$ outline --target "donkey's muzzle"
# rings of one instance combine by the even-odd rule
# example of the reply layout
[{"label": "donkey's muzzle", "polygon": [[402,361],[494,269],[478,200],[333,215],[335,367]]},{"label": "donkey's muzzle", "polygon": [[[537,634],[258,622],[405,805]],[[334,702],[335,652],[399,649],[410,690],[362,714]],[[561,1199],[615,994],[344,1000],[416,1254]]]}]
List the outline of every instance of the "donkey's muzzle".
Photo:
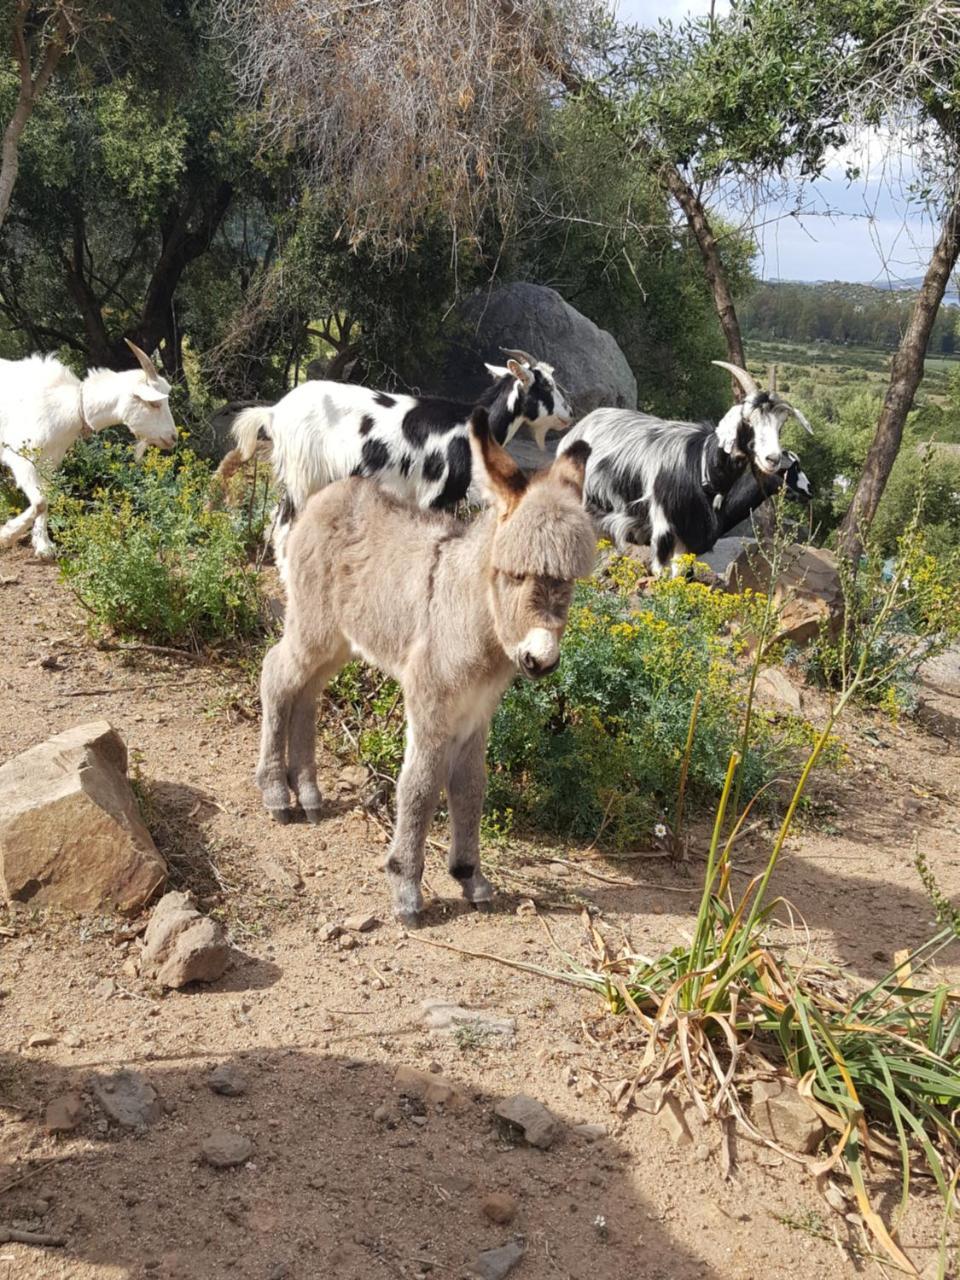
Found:
[{"label": "donkey's muzzle", "polygon": [[527,678],[533,680],[539,679],[548,675],[555,671],[559,665],[559,657],[545,663],[530,653],[522,653],[519,662],[521,673]]}]

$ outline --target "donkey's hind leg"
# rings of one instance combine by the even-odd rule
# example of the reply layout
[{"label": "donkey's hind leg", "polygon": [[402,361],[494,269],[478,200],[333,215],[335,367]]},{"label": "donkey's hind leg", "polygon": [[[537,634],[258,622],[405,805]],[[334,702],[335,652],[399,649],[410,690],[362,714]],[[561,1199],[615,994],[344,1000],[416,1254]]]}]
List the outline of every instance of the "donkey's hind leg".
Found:
[{"label": "donkey's hind leg", "polygon": [[286,781],[295,794],[308,821],[312,823],[320,822],[322,799],[317,780],[316,763],[316,714],[317,700],[327,682],[337,673],[349,656],[349,650],[345,647],[335,658],[325,663],[306,683],[294,703],[289,722]]},{"label": "donkey's hind leg", "polygon": [[451,827],[451,843],[447,867],[460,886],[466,900],[479,905],[490,901],[494,895],[494,887],[480,871],[479,842],[480,821],[486,786],[485,761],[487,730],[485,725],[451,753],[446,785]]},{"label": "donkey's hind leg", "polygon": [[279,822],[289,822],[292,810],[288,786],[287,763],[288,740],[294,709],[314,673],[307,654],[286,635],[267,653],[263,663],[260,682],[262,714],[261,751],[255,775],[256,784],[260,790],[265,808]]}]

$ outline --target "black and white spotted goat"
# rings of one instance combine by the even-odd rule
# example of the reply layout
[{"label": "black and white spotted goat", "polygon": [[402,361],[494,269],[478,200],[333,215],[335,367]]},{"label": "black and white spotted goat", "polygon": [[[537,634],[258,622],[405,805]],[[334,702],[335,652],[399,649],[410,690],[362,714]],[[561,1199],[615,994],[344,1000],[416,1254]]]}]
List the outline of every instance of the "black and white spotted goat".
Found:
[{"label": "black and white spotted goat", "polygon": [[654,573],[686,553],[703,554],[725,533],[783,485],[798,497],[808,499],[811,489],[795,455],[781,449],[780,431],[786,419],[793,415],[810,434],[813,430],[805,417],[775,392],[761,389],[748,372],[724,361],[713,361],[733,374],[746,393],[743,401],[733,406],[716,425],[667,421],[631,410],[600,408],[585,416],[560,444],[560,453],[582,438],[591,445],[583,497],[599,528],[622,550],[628,542],[651,547]]},{"label": "black and white spotted goat", "polygon": [[[259,451],[268,454],[278,484],[285,495],[274,523],[273,543],[281,578],[285,580],[285,544],[293,520],[311,495],[336,480],[354,475],[375,476],[385,489],[423,508],[452,508],[471,493],[470,415],[476,406],[438,398],[385,393],[357,385],[327,381],[307,381],[290,392],[273,407],[249,408],[238,415],[231,428],[237,446],[222,462],[218,473],[225,480]],[[486,365],[494,381],[478,402],[487,412],[492,436],[505,445],[526,424],[542,450],[548,430],[566,430],[572,420],[572,411],[554,377],[552,367],[521,351],[508,351],[506,367]]]}]

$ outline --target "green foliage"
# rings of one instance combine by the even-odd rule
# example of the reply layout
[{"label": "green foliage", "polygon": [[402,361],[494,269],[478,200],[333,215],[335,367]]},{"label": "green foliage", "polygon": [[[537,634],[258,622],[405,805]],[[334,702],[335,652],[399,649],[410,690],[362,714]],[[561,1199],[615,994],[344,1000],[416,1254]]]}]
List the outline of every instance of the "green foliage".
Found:
[{"label": "green foliage", "polygon": [[335,749],[350,755],[380,774],[394,779],[399,772],[404,750],[404,717],[401,691],[395,681],[372,670],[358,660],[347,664],[326,689],[326,697],[332,705],[337,725],[331,744]]},{"label": "green foliage", "polygon": [[[633,559],[614,557],[605,582],[593,580],[578,587],[557,673],[541,683],[514,682],[495,717],[491,734],[488,804],[495,810],[512,809],[516,821],[558,834],[597,839],[619,848],[649,837],[656,820],[665,813],[672,815],[692,708],[698,689],[704,695],[689,765],[688,788],[695,804],[713,798],[722,788],[729,753],[736,743],[746,676],[739,660],[745,631],[758,631],[763,597],[727,595],[682,579],[654,581],[646,595],[637,598],[638,570]],[[751,794],[773,775],[786,745],[762,716],[754,722],[745,784]]]},{"label": "green foliage", "polygon": [[196,647],[214,641],[233,641],[256,633],[262,625],[259,580],[248,562],[248,547],[259,531],[246,525],[244,516],[209,509],[211,470],[187,449],[166,457],[150,450],[140,465],[132,462],[129,446],[99,439],[75,447],[68,466],[58,473],[51,506],[51,526],[61,551],[61,573],[89,614],[94,627],[163,644]]},{"label": "green foliage", "polygon": [[[817,284],[764,282],[749,293],[738,310],[745,335],[762,339],[859,345],[895,350],[909,321],[916,298],[916,293],[908,290],[883,290],[871,286],[845,283]],[[928,346],[929,354],[954,354],[957,344],[957,326],[960,308],[946,304],[938,313]]]}]

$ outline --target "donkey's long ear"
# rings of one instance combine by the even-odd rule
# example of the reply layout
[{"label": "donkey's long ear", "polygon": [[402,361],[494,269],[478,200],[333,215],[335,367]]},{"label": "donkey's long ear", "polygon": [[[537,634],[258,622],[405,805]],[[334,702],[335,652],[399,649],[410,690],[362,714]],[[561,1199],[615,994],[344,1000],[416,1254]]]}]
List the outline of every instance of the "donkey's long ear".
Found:
[{"label": "donkey's long ear", "polygon": [[573,488],[578,498],[582,498],[586,467],[591,451],[591,446],[587,441],[577,440],[567,449],[557,456],[548,473],[550,480],[559,482]]},{"label": "donkey's long ear", "polygon": [[524,474],[506,451],[499,445],[490,432],[488,415],[485,409],[478,407],[472,411],[469,423],[470,437],[475,479],[491,501],[497,505],[503,518],[510,515],[527,489],[528,482]]}]

